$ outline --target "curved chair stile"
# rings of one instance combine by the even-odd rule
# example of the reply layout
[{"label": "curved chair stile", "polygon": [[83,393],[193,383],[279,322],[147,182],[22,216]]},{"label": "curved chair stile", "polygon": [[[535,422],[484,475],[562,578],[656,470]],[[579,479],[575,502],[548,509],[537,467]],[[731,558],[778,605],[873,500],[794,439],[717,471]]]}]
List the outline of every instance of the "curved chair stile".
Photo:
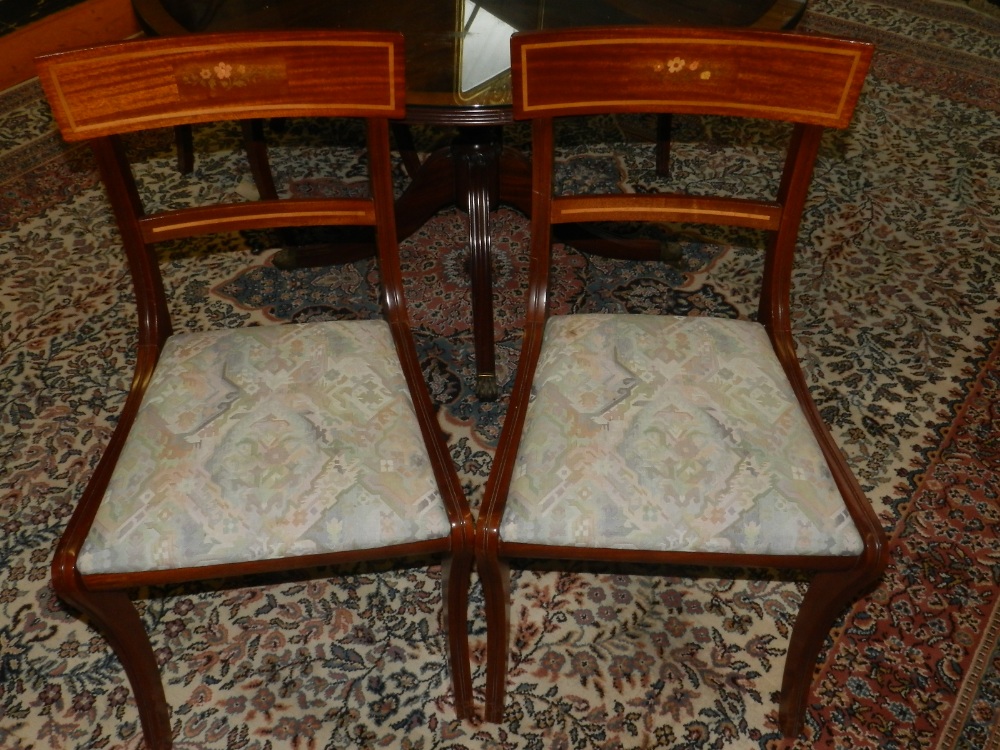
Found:
[{"label": "curved chair stile", "polygon": [[[473,707],[466,620],[474,531],[471,513],[437,422],[412,337],[400,272],[389,145],[389,122],[405,114],[405,76],[402,35],[378,32],[301,31],[198,35],[125,42],[39,58],[39,75],[64,139],[90,142],[120,230],[136,296],[139,338],[132,386],[114,432],[58,544],[52,565],[52,583],[59,597],[89,617],[118,654],[135,695],[147,745],[158,750],[172,747],[170,713],[150,640],[129,593],[138,587],[296,571],[358,561],[436,556],[443,560],[443,620],[457,717],[471,717]],[[383,321],[330,321],[175,334],[155,250],[156,242],[221,231],[323,225],[368,225],[377,231]],[[234,120],[249,122],[265,117],[362,118],[366,124],[370,194],[367,198],[271,199],[146,213],[120,136],[147,129]],[[301,486],[286,493],[245,476],[224,443],[228,438],[254,450],[266,429],[291,452],[288,458],[258,450],[253,462],[293,462]],[[378,429],[343,381],[342,370],[357,376],[371,389],[385,431]],[[204,87],[198,73],[224,63],[244,78],[239,86]],[[184,522],[227,518],[248,535],[194,534]],[[270,382],[259,360],[281,351],[288,388]],[[190,421],[184,412],[204,407],[210,419]],[[344,450],[350,471],[333,470]],[[199,483],[197,503],[186,492],[190,483]],[[301,422],[313,425],[303,432],[288,426]],[[372,514],[386,522],[365,525]],[[169,508],[159,519],[151,508]],[[226,398],[211,401],[221,386]],[[230,399],[245,410],[229,409]]]}]

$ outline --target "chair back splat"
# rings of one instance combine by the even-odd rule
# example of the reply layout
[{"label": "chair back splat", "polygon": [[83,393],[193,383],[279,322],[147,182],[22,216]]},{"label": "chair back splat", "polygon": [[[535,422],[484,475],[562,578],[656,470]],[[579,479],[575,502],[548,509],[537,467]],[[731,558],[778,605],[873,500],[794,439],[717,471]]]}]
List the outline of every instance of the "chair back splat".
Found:
[{"label": "chair back splat", "polygon": [[[801,216],[824,129],[848,126],[874,51],[870,45],[839,39],[772,32],[629,27],[532,32],[514,35],[511,48],[515,119],[531,120],[533,161],[532,241],[526,319],[518,372],[478,521],[476,551],[486,604],[488,632],[486,714],[490,722],[502,719],[507,679],[511,560],[536,558],[779,570],[813,575],[789,641],[779,709],[780,729],[789,737],[801,732],[810,680],[822,641],[849,602],[878,581],[886,563],[884,531],[813,403],[796,357],[790,318],[791,271]],[[764,271],[755,320],[669,315],[587,314],[548,316],[553,226],[583,222],[711,223],[760,230],[766,234]],[[792,131],[778,188],[760,197],[673,193],[563,194],[554,187],[555,121],[566,115],[648,113],[771,119],[790,123]]]},{"label": "chair back splat", "polygon": [[[138,350],[134,381],[110,443],[84,491],[53,558],[53,585],[61,598],[89,616],[115,649],[133,687],[147,744],[156,750],[172,747],[173,729],[152,645],[128,592],[139,587],[309,569],[361,560],[443,558],[444,614],[456,714],[470,716],[472,700],[466,621],[473,548],[473,522],[420,370],[402,290],[388,134],[389,120],[406,114],[403,37],[395,33],[315,31],[194,35],[126,42],[39,58],[39,76],[65,139],[90,141],[119,227],[138,305]],[[361,224],[375,229],[384,319],[313,322],[179,333],[169,316],[184,300],[169,304],[154,245],[210,233],[272,228]],[[213,122],[297,117],[362,119],[365,125],[370,188],[366,197],[294,198],[228,202],[146,212],[121,137],[138,131]]]}]

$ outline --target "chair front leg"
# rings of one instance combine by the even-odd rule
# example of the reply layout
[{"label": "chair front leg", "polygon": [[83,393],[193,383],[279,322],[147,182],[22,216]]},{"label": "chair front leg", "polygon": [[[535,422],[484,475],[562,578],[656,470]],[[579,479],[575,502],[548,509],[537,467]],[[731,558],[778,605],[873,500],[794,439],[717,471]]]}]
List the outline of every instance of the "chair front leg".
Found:
[{"label": "chair front leg", "polygon": [[495,558],[488,561],[479,560],[478,569],[483,588],[487,626],[486,672],[485,717],[486,722],[499,723],[503,718],[508,667],[510,628],[510,568],[506,561]]},{"label": "chair front leg", "polygon": [[863,593],[881,577],[881,568],[874,570],[862,568],[856,570],[818,573],[813,577],[794,624],[785,663],[779,707],[779,726],[785,738],[796,738],[802,731],[806,704],[820,649],[836,621],[853,599]]},{"label": "chair front leg", "polygon": [[449,664],[455,700],[456,715],[460,719],[471,719],[474,715],[470,655],[468,637],[468,593],[470,584],[473,559],[471,554],[461,554],[447,557],[442,564],[442,580],[444,603],[443,618],[449,656]]},{"label": "chair front leg", "polygon": [[60,597],[86,615],[114,649],[126,673],[135,698],[146,743],[150,750],[170,750],[172,746],[172,733],[170,725],[169,710],[153,648],[137,609],[126,593],[117,591],[95,592],[78,589],[71,592],[59,592]]}]

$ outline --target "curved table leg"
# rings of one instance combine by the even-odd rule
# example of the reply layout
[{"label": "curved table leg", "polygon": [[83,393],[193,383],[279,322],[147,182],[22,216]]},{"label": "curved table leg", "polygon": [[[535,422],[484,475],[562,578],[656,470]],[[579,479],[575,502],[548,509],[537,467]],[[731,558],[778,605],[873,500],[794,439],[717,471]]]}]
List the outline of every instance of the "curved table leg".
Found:
[{"label": "curved table leg", "polygon": [[269,159],[264,132],[265,122],[259,119],[241,121],[244,146],[250,167],[252,177],[261,199],[277,199],[277,193],[269,163]]},{"label": "curved table leg", "polygon": [[421,228],[435,213],[444,208],[455,205],[457,201],[455,165],[452,149],[446,146],[431,153],[420,165],[409,184],[396,202],[397,239],[403,240]]},{"label": "curved table leg", "polygon": [[665,178],[669,176],[669,169],[672,123],[672,116],[669,114],[661,114],[657,116],[656,124],[655,167],[657,175]]},{"label": "curved table leg", "polygon": [[193,170],[194,163],[193,142],[193,135],[192,126],[188,125],[179,125],[174,128],[177,155],[178,173],[185,175],[190,174]]},{"label": "curved table leg", "polygon": [[410,127],[406,123],[400,122],[394,122],[390,127],[403,163],[404,168],[408,176],[413,178],[419,170],[421,165]]},{"label": "curved table leg", "polygon": [[623,238],[598,232],[583,224],[558,224],[552,230],[557,239],[584,253],[596,255],[603,257],[629,260],[656,261],[669,264],[678,262],[682,257],[679,249],[657,239],[633,238]]}]

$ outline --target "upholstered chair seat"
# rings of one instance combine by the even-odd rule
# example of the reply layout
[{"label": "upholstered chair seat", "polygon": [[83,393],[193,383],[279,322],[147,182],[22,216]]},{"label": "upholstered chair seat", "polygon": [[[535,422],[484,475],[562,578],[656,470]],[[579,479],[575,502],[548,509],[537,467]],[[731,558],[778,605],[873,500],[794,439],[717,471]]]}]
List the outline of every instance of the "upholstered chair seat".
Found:
[{"label": "upholstered chair seat", "polygon": [[763,327],[753,322],[715,318],[641,315],[577,315],[549,317],[500,535],[506,542],[682,552],[710,552],[780,555],[858,555],[864,547],[814,435],[790,387]]},{"label": "upholstered chair seat", "polygon": [[381,320],[324,322],[287,326],[264,326],[175,335],[168,340],[78,562],[83,574],[143,571],[235,563],[363,549],[437,539],[448,535],[449,523],[421,435],[387,322]]}]

